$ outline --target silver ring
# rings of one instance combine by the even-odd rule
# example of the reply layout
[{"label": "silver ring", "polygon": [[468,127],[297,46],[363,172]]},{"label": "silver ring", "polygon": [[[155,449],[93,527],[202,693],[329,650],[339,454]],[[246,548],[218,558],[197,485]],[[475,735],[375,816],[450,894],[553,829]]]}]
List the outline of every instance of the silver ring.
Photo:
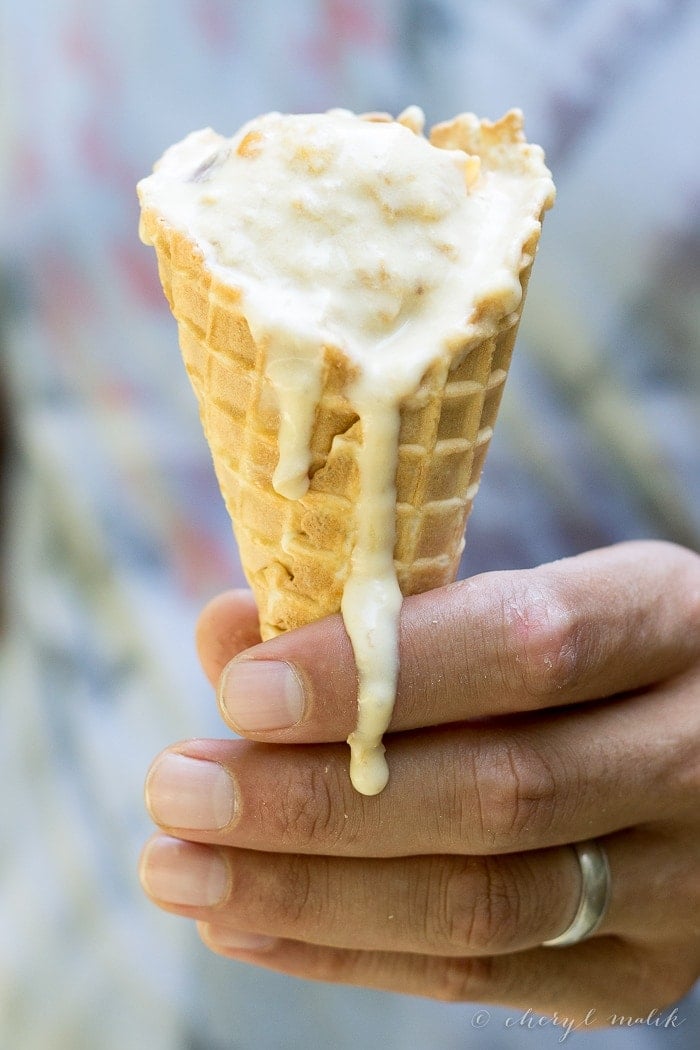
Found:
[{"label": "silver ring", "polygon": [[581,871],[581,892],[578,907],[571,925],[560,935],[542,944],[548,947],[561,947],[575,944],[592,935],[599,926],[606,912],[609,903],[611,891],[611,875],[606,851],[600,843],[591,840],[581,843],[573,844]]}]

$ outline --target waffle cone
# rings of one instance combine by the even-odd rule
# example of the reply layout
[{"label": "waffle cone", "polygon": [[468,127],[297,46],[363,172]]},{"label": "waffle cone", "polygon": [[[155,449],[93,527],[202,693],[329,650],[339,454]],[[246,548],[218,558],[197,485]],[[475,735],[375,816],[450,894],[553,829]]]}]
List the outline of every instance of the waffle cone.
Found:
[{"label": "waffle cone", "polygon": [[[358,452],[362,438],[362,424],[344,392],[353,377],[353,365],[337,349],[326,347],[323,391],[316,413],[311,442],[310,485],[305,495],[293,501],[275,492],[271,481],[278,459],[279,412],[266,373],[266,347],[253,339],[240,293],[208,269],[199,247],[150,208],[143,209],[141,237],[156,248],[161,282],[177,323],[184,362],[199,403],[201,419],[225,503],[232,519],[243,569],[257,601],[263,640],[340,610],[344,585],[349,574],[356,527],[354,509],[359,491]],[[426,371],[416,392],[400,404],[401,423],[396,480],[396,534],[394,557],[399,585],[404,596],[425,591],[454,581],[464,544],[465,526],[477,488],[503,391],[521,311],[505,313],[497,300],[478,303],[479,318],[483,316],[485,337],[456,348],[451,360],[439,359]],[[523,247],[520,271],[523,301],[539,231]],[[452,145],[454,128],[446,132],[445,145]]]},{"label": "waffle cone", "polygon": [[[179,327],[179,337],[186,368],[198,399],[201,418],[226,506],[233,522],[243,569],[257,600],[263,639],[339,611],[353,546],[355,505],[358,491],[357,449],[361,438],[361,423],[343,394],[352,366],[329,350],[324,388],[313,429],[311,479],[306,495],[291,501],[274,491],[271,478],[277,463],[278,412],[265,377],[265,348],[255,344],[236,292],[213,278],[196,246],[152,212],[145,212],[144,223],[157,252],[161,282]],[[416,394],[401,404],[401,432],[396,480],[397,512],[394,556],[401,593],[408,595],[444,585],[456,578],[466,522],[477,488],[496,417],[515,339],[518,317],[504,317],[504,330],[470,348],[461,361],[449,369],[442,361],[428,370]],[[521,276],[525,287],[529,266]]]}]

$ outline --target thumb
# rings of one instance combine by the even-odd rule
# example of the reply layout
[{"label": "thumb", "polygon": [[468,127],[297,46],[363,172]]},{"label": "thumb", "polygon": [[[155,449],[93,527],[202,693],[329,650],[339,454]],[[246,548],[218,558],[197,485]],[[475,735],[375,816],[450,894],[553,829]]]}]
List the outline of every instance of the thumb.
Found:
[{"label": "thumb", "polygon": [[205,607],[199,617],[195,633],[196,648],[202,668],[212,685],[216,687],[224,668],[232,658],[261,641],[257,610],[251,591],[241,589],[227,591],[213,598]]}]

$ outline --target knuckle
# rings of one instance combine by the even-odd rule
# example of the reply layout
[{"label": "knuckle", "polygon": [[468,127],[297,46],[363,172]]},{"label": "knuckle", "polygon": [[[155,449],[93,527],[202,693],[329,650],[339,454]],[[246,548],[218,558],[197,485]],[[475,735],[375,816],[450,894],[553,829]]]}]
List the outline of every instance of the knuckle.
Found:
[{"label": "knuckle", "polygon": [[548,698],[555,696],[575,683],[585,671],[593,639],[589,620],[581,612],[569,583],[562,578],[556,585],[530,584],[524,593],[509,597],[505,602],[505,620],[515,644],[516,675],[518,685],[534,698]]},{"label": "knuckle", "polygon": [[310,865],[304,857],[291,856],[280,858],[274,886],[270,887],[272,891],[265,895],[265,917],[272,927],[282,930],[293,929],[303,926],[306,930],[323,910],[322,895],[319,891],[317,880],[313,880]]},{"label": "knuckle", "polygon": [[557,813],[567,795],[566,780],[573,776],[573,763],[566,777],[558,776],[554,767],[555,755],[546,755],[514,738],[501,741],[497,747],[482,757],[474,781],[478,810],[478,821],[483,847],[489,851],[502,852],[509,851],[515,845],[522,849],[528,842],[541,838],[542,833],[549,831],[555,822]]},{"label": "knuckle", "polygon": [[438,970],[432,981],[433,998],[442,1002],[455,1003],[470,1001],[478,1001],[485,993],[492,991],[493,975],[493,960],[489,957],[481,958],[451,958],[439,959]]},{"label": "knuckle", "polygon": [[519,905],[517,893],[503,865],[490,858],[473,858],[450,869],[444,875],[436,930],[437,940],[443,943],[450,951],[472,955],[481,955],[509,947],[517,937]]},{"label": "knuckle", "polygon": [[330,845],[338,841],[345,830],[344,807],[339,804],[341,790],[333,767],[310,766],[301,777],[298,767],[291,771],[289,777],[279,785],[274,812],[265,812],[265,821],[269,829],[270,821],[274,822],[276,837],[281,844],[300,851],[317,850],[320,844]]}]

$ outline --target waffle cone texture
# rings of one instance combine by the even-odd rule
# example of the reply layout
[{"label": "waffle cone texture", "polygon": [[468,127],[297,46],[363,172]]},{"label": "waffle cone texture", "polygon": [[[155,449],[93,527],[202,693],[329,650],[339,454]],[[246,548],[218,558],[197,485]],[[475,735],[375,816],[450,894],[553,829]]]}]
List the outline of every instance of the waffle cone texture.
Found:
[{"label": "waffle cone texture", "polygon": [[[278,462],[279,414],[274,393],[266,377],[266,346],[253,340],[240,293],[209,270],[199,247],[150,208],[142,212],[142,237],[156,248],[161,283],[177,323],[184,362],[198,401],[203,428],[211,451],[218,481],[233,524],[242,566],[257,603],[263,640],[340,610],[344,585],[349,574],[356,529],[355,509],[359,487],[357,456],[362,438],[362,424],[345,393],[357,367],[337,349],[324,347],[324,379],[312,434],[308,492],[294,501],[275,492],[271,479]],[[442,586],[455,580],[464,543],[464,533],[498,412],[540,231],[523,246],[520,274],[523,295],[517,312],[506,313],[497,298],[479,302],[476,308],[486,336],[456,347],[448,359],[443,355],[428,368],[416,392],[400,404],[400,432],[396,478],[396,532],[394,559],[399,585],[404,596]]]}]

